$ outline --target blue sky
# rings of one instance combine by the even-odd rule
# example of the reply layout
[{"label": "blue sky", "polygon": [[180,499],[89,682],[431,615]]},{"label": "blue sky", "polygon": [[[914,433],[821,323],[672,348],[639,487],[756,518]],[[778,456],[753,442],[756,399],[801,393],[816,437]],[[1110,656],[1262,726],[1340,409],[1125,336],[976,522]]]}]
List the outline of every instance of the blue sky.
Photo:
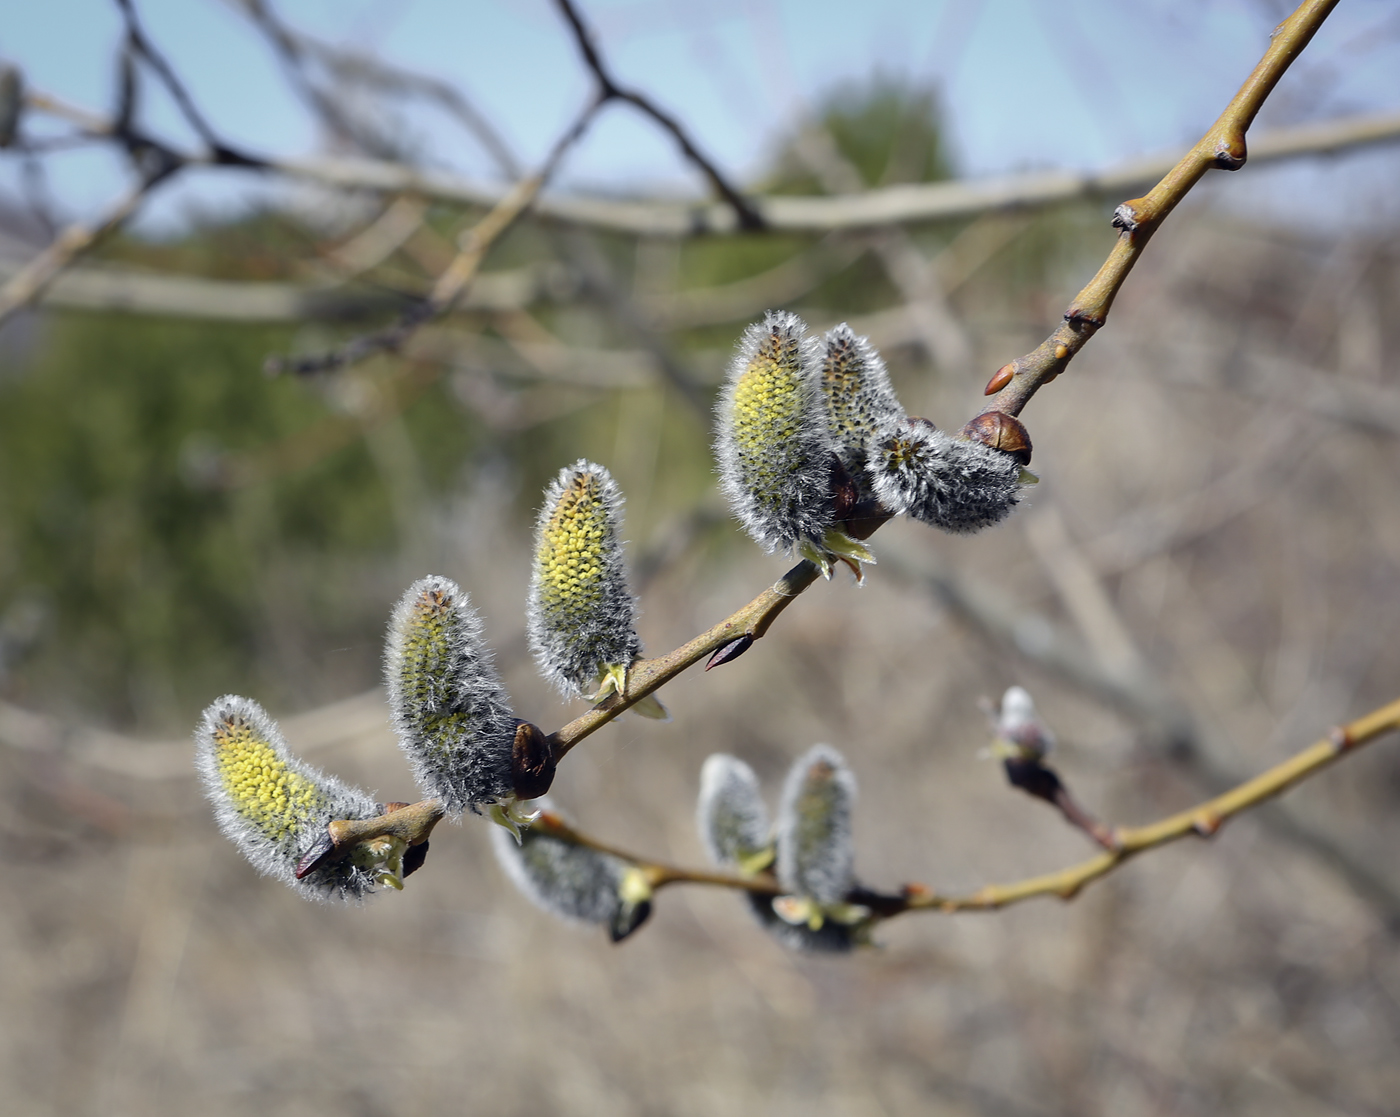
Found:
[{"label": "blue sky", "polygon": [[[859,5],[821,0],[580,0],[617,75],[681,116],[705,149],[740,182],[761,173],[778,136],[831,86],[882,72],[941,89],[959,167],[974,176],[1032,167],[1090,167],[1192,141],[1211,121],[1258,58],[1283,7],[1266,0],[870,0]],[[539,159],[592,87],[550,0],[282,0],[274,6],[288,22],[326,38],[450,80],[490,118],[527,164]],[[289,87],[270,50],[226,0],[136,0],[150,32],[178,68],[216,128],[234,144],[280,155],[311,155],[320,141],[316,124]],[[1261,125],[1400,106],[1400,11],[1392,0],[1345,0],[1267,107]],[[33,86],[93,108],[110,107],[119,20],[112,0],[51,0],[44,4],[12,5],[0,30],[0,57],[19,63]],[[622,193],[696,193],[702,186],[667,137],[625,105],[610,108],[564,167],[559,186]],[[1332,221],[1363,209],[1390,206],[1397,161],[1394,149],[1230,182],[1234,194],[1286,210],[1302,206]],[[87,211],[120,188],[121,165],[105,154],[86,153],[51,158],[49,179],[69,214]],[[404,131],[425,160],[482,177],[492,175],[491,161],[462,131],[430,111],[406,116]],[[160,226],[189,209],[232,203],[266,190],[243,174],[203,171],[164,198],[148,219]],[[154,92],[145,106],[148,122],[165,135],[189,144],[189,134],[170,105]],[[0,170],[0,190],[16,190],[13,160]]]}]

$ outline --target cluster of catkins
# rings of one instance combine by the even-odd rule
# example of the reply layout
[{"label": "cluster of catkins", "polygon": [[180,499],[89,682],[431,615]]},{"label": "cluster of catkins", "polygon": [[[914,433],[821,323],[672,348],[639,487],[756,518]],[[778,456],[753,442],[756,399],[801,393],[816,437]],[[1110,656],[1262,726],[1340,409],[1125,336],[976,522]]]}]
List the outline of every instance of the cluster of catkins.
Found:
[{"label": "cluster of catkins", "polygon": [[[905,416],[877,353],[843,324],[816,342],[796,316],[774,311],[744,334],[720,404],[716,449],[723,487],[744,527],[766,548],[800,552],[830,573],[832,561],[874,561],[860,540],[883,519],[904,513],[948,530],[971,531],[1005,517],[1027,478],[1022,457],[943,433],[925,420]],[[567,827],[528,828],[554,775],[552,743],[536,726],[517,717],[491,662],[480,619],[457,584],[433,575],[411,585],[392,613],[383,663],[392,724],[419,786],[448,816],[485,812],[503,825],[496,847],[512,879],[538,903],[564,916],[605,924],[615,939],[631,933],[650,912],[650,882],[638,866],[570,839]],[[229,694],[209,706],[196,732],[197,765],[220,827],[256,867],[314,898],[360,898],[380,884],[396,887],[422,863],[427,847],[388,836],[337,847],[329,824],[375,818],[389,808],[292,756],[273,721],[254,701]],[[702,773],[700,827],[714,861],[755,880],[747,899],[762,924],[790,946],[842,950],[863,939],[875,917],[852,902],[850,816],[855,780],[837,753],[820,745],[798,761],[787,780],[776,826],[771,827],[752,770],[731,756],[711,756]],[[666,716],[655,697],[628,694],[629,671],[643,653],[622,556],[620,490],[603,467],[581,460],[563,469],[549,486],[537,522],[527,618],[528,640],[541,671],[565,694],[597,701],[617,693],[643,715]]]},{"label": "cluster of catkins", "polygon": [[[753,769],[731,755],[715,754],[702,767],[697,820],[701,838],[715,864],[749,879],[756,887],[744,893],[745,901],[762,927],[791,949],[841,952],[867,941],[877,916],[856,901],[851,816],[856,794],[855,780],[839,753],[828,746],[816,745],[794,763],[784,784],[776,824],[772,826]],[[511,880],[538,906],[564,919],[602,925],[616,942],[638,928],[651,911],[651,885],[642,867],[617,854],[594,849],[547,825],[528,829],[518,845],[502,830],[493,835],[496,853]]]},{"label": "cluster of catkins", "polygon": [[[549,741],[538,728],[516,716],[482,637],[482,623],[462,589],[447,578],[432,575],[411,585],[393,611],[386,640],[384,674],[392,725],[424,796],[438,799],[449,816],[484,811],[514,833],[532,816],[526,804],[547,792],[555,766]],[[229,694],[210,706],[196,732],[196,762],[221,829],[260,871],[277,876],[313,898],[359,898],[379,884],[398,885],[423,857],[388,843],[327,858],[327,825],[334,820],[363,820],[384,813],[385,806],[292,756],[274,723],[254,701]],[[628,670],[643,652],[621,554],[621,493],[604,467],[581,461],[562,470],[547,490],[537,525],[528,614],[528,640],[543,673],[566,693],[597,699],[626,690]],[[633,705],[640,713],[665,716],[655,698]]]},{"label": "cluster of catkins", "polygon": [[820,340],[809,337],[803,321],[789,312],[769,312],[762,323],[749,326],[739,344],[718,409],[718,432],[715,446],[722,486],[739,521],[767,551],[796,552],[817,563],[829,576],[832,560],[873,561],[860,540],[879,521],[902,513],[951,532],[971,532],[1001,521],[1017,503],[1023,484],[1035,480],[1025,469],[1024,446],[1014,453],[940,431],[928,420],[907,416],[893,391],[883,362],[869,342],[841,323]]}]

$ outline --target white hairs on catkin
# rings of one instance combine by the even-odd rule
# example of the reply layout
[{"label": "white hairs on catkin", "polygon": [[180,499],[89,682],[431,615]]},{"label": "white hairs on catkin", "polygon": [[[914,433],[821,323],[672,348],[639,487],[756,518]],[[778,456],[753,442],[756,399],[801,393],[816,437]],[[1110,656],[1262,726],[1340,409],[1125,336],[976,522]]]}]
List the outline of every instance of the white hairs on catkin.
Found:
[{"label": "white hairs on catkin", "polygon": [[855,779],[840,754],[828,745],[815,745],[794,763],[785,781],[777,821],[777,878],[785,892],[827,905],[840,904],[854,883],[853,868],[854,851],[851,818],[857,792]]},{"label": "white hairs on catkin", "polygon": [[398,603],[391,618],[386,645],[385,676],[393,726],[419,785],[427,795],[440,798],[450,815],[513,796],[512,754],[517,722],[482,639],[482,624],[461,588],[447,578],[430,576],[412,584]]},{"label": "white hairs on catkin", "polygon": [[327,823],[337,819],[358,820],[378,816],[381,808],[368,793],[347,785],[292,755],[275,723],[256,701],[229,694],[209,705],[195,731],[195,764],[220,829],[259,872],[278,878],[309,899],[358,899],[374,890],[374,873],[345,860],[328,864],[297,880],[295,874],[299,861],[325,839]]},{"label": "white hairs on catkin", "polygon": [[868,449],[879,431],[902,420],[906,416],[891,384],[884,362],[867,338],[856,335],[848,324],[842,323],[825,334],[821,371],[821,388],[829,431],[837,453],[850,476],[856,481],[862,497],[867,496],[868,482],[864,475]]},{"label": "white hairs on catkin", "polygon": [[765,850],[771,839],[768,812],[762,799],[756,775],[749,765],[728,754],[713,754],[705,761],[701,771],[701,785],[697,809],[697,824],[700,836],[712,861],[720,866],[737,866]]},{"label": "white hairs on catkin", "polygon": [[733,511],[748,533],[770,553],[778,548],[787,553],[804,540],[819,544],[833,520],[829,493],[832,447],[822,400],[820,344],[806,336],[806,325],[792,313],[769,311],[761,324],[750,325],[741,339],[717,408],[716,454],[721,485]]},{"label": "white hairs on catkin", "polygon": [[560,471],[548,488],[536,523],[534,558],[527,613],[527,630],[530,647],[543,674],[566,694],[582,696],[596,688],[605,667],[629,667],[643,652],[636,630],[636,606],[627,583],[621,540],[623,493],[605,468],[582,459]]},{"label": "white hairs on catkin", "polygon": [[[633,865],[621,858],[554,836],[537,826],[523,830],[518,841],[505,828],[491,827],[491,842],[496,858],[509,879],[530,901],[543,910],[565,920],[606,926],[613,941],[620,941],[639,927],[651,912],[650,894]],[[548,799],[538,799],[534,804],[544,810],[554,809]]]},{"label": "white hairs on catkin", "polygon": [[950,532],[967,533],[995,524],[1006,517],[1020,500],[1022,467],[1011,455],[975,442],[956,439],[922,419],[907,419],[885,426],[877,435],[866,464],[877,500],[894,513],[907,515]]}]

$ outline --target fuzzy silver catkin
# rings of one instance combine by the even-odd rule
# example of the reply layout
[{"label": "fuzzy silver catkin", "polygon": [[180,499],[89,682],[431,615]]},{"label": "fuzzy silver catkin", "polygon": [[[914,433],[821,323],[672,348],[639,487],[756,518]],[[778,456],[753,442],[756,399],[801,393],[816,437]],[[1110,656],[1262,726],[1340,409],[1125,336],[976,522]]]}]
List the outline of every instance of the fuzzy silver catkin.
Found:
[{"label": "fuzzy silver catkin", "polygon": [[1055,744],[1054,734],[1039,715],[1031,696],[1023,687],[1013,686],[1005,690],[996,717],[995,730],[998,741],[1018,759],[1040,761],[1052,750]]},{"label": "fuzzy silver catkin", "polygon": [[[538,907],[563,919],[603,925],[610,925],[618,912],[623,879],[629,864],[619,858],[550,835],[537,828],[523,829],[519,843],[503,827],[491,827],[491,842],[499,864],[515,886]],[[547,800],[536,800],[535,805],[547,810],[550,806]]]},{"label": "fuzzy silver catkin", "polygon": [[482,624],[460,587],[444,577],[430,576],[411,585],[392,614],[386,643],[385,674],[392,723],[419,786],[428,795],[440,798],[451,815],[513,795],[512,754],[517,722],[482,639]]},{"label": "fuzzy silver catkin", "polygon": [[821,905],[841,904],[854,883],[853,870],[854,851],[851,816],[856,794],[856,781],[840,754],[828,745],[815,745],[794,763],[785,781],[776,825],[777,845],[776,875],[783,890],[792,895],[811,898]]},{"label": "fuzzy silver catkin", "polygon": [[956,439],[923,420],[904,419],[879,431],[867,460],[867,469],[875,495],[886,508],[951,532],[969,533],[994,524],[1005,518],[1017,504],[1021,493],[1021,466],[1012,456],[977,442]]},{"label": "fuzzy silver catkin", "polygon": [[605,468],[582,459],[561,471],[548,488],[536,525],[534,559],[527,614],[529,644],[543,674],[566,693],[579,697],[596,689],[602,669],[610,664],[628,668],[643,652],[636,630],[636,606],[627,584],[620,537],[623,502],[622,492]]},{"label": "fuzzy silver catkin", "polygon": [[856,481],[861,497],[868,495],[865,469],[868,448],[879,431],[902,420],[905,413],[895,394],[883,361],[867,338],[856,335],[848,324],[842,323],[828,332],[823,340],[824,351],[821,366],[821,388],[828,428],[837,453],[850,476]]},{"label": "fuzzy silver catkin", "polygon": [[819,344],[806,336],[806,325],[792,313],[769,311],[762,322],[746,329],[731,365],[717,410],[716,456],[721,485],[733,511],[748,533],[770,553],[778,548],[787,553],[804,540],[819,544],[833,520],[829,491],[832,445],[821,400]]},{"label": "fuzzy silver catkin", "polygon": [[208,706],[195,732],[195,764],[220,828],[259,872],[278,878],[311,899],[357,899],[374,890],[374,873],[343,861],[319,868],[298,882],[294,874],[300,860],[325,837],[327,824],[336,819],[357,820],[378,816],[380,807],[369,794],[347,785],[300,760],[290,752],[275,723],[255,701],[227,694]]},{"label": "fuzzy silver catkin", "polygon": [[718,865],[738,865],[760,853],[769,845],[771,828],[756,776],[750,766],[728,754],[713,754],[703,763],[697,813],[697,824],[700,836],[712,861]]}]

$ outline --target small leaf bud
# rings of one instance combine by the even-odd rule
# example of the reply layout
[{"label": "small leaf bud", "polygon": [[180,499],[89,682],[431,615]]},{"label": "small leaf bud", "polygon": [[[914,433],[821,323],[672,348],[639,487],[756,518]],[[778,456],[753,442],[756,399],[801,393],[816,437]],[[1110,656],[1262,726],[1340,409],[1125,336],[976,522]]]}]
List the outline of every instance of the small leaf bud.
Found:
[{"label": "small leaf bud", "polygon": [[792,313],[769,311],[762,323],[749,326],[741,340],[718,405],[715,449],[722,489],[746,531],[769,553],[779,549],[788,554],[803,541],[819,544],[834,519],[829,489],[832,446],[822,401],[820,349],[806,334],[805,324]]},{"label": "small leaf bud", "polygon": [[[619,857],[589,848],[548,832],[542,824],[523,831],[518,844],[504,829],[492,828],[491,841],[498,861],[514,885],[537,906],[563,919],[596,924],[606,927],[613,941],[620,941],[639,927],[650,914],[652,891],[644,875],[637,867]],[[538,805],[551,810],[547,800]]]},{"label": "small leaf bud", "polygon": [[516,745],[519,722],[510,709],[509,700],[495,672],[482,639],[482,624],[461,588],[446,578],[431,576],[412,584],[398,604],[389,625],[385,659],[385,678],[393,726],[421,789],[441,800],[449,815],[516,797]]},{"label": "small leaf bud", "polygon": [[829,746],[818,744],[797,760],[789,772],[783,792],[777,823],[777,879],[786,893],[810,899],[823,906],[840,905],[852,887],[854,850],[850,816],[856,795],[856,781],[840,754]]},{"label": "small leaf bud", "polygon": [[972,532],[999,522],[1008,515],[1020,499],[1022,467],[1012,454],[991,449],[981,443],[954,439],[923,419],[908,419],[883,429],[870,456],[869,469],[878,500],[889,509],[951,532]]},{"label": "small leaf bud", "polygon": [[317,899],[357,899],[371,892],[384,875],[377,870],[401,851],[385,850],[378,860],[367,851],[359,857],[323,860],[316,867],[299,874],[300,863],[316,861],[329,847],[327,824],[336,819],[360,820],[376,817],[381,811],[371,796],[319,771],[291,754],[275,723],[255,701],[229,694],[208,706],[195,733],[196,766],[220,828],[259,872],[281,879],[306,897]]},{"label": "small leaf bud", "polygon": [[768,814],[760,793],[757,777],[749,765],[728,754],[713,754],[705,761],[701,771],[701,784],[697,812],[697,824],[701,838],[712,861],[718,865],[736,867],[747,874],[769,867],[772,859],[772,843]]},{"label": "small leaf bud", "polygon": [[536,525],[534,561],[527,614],[528,643],[544,675],[568,695],[603,697],[625,683],[626,671],[643,651],[636,629],[636,604],[628,588],[620,540],[623,494],[606,469],[582,459],[561,471],[548,488]]}]

